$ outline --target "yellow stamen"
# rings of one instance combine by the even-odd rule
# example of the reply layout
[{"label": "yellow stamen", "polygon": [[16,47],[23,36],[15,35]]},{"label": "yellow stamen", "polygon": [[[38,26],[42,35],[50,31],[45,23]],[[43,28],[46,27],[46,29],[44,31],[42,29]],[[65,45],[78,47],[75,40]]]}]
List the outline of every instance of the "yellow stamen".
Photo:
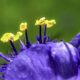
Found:
[{"label": "yellow stamen", "polygon": [[18,31],[17,34],[20,38],[23,34],[22,32]]},{"label": "yellow stamen", "polygon": [[56,22],[53,18],[53,20],[48,20],[44,17],[40,18],[38,21],[37,19],[35,25],[39,25],[37,26],[41,25],[39,26],[45,26],[46,24],[47,28],[49,28],[55,25],[53,24],[56,24]]},{"label": "yellow stamen", "polygon": [[20,26],[20,31],[25,31],[27,28],[27,23],[25,22],[26,23],[21,23]]},{"label": "yellow stamen", "polygon": [[40,18],[38,21],[37,19],[35,25],[39,25],[44,26],[45,22],[45,17]]},{"label": "yellow stamen", "polygon": [[14,36],[13,41],[15,41],[19,40],[19,38],[24,34],[21,32],[16,32],[18,33]]},{"label": "yellow stamen", "polygon": [[16,41],[21,37],[23,33],[21,32],[17,32],[17,34],[15,35],[11,33],[7,33],[3,34],[2,38],[1,36],[1,41],[4,42],[4,43],[10,41],[8,40]]},{"label": "yellow stamen", "polygon": [[56,21],[54,20],[45,20],[45,24],[47,27],[48,28],[49,28],[55,25],[56,23]]},{"label": "yellow stamen", "polygon": [[10,41],[8,40],[13,40],[14,34],[10,33],[6,33],[2,35],[4,36],[1,37],[1,41],[4,42],[4,43]]},{"label": "yellow stamen", "polygon": [[15,35],[13,39],[13,41],[15,41],[19,40],[19,36]]}]

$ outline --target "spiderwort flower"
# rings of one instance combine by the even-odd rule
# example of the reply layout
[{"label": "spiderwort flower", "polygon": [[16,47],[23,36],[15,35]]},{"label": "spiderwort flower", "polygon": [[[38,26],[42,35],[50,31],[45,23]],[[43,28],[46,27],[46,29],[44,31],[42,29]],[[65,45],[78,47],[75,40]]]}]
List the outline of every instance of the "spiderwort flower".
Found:
[{"label": "spiderwort flower", "polygon": [[[27,23],[21,23],[20,26],[20,30],[17,34],[15,35],[11,33],[6,33],[1,37],[1,41],[4,42],[10,42],[11,45],[13,50],[13,55],[10,57],[8,57],[0,53],[0,57],[7,61],[9,63],[3,64],[1,64],[0,72],[4,73],[0,77],[1,79],[6,80],[80,80],[79,73],[80,75],[79,62],[79,52],[78,48],[75,47],[73,43],[70,42],[70,43],[62,41],[58,42],[54,40],[55,41],[50,41],[50,40],[46,33],[47,28],[53,27],[55,23],[56,25],[56,21],[54,20],[48,20],[44,17],[40,19],[36,21],[35,25],[39,26],[39,35],[37,37],[37,41],[38,43],[31,44],[28,38],[28,32]],[[21,41],[20,42],[20,51],[18,52],[15,47],[14,42],[17,40]],[[21,35],[22,37],[22,32],[19,32],[22,31],[26,32],[25,33],[25,37],[26,43],[25,45],[20,39]],[[44,36],[42,36],[42,28],[44,28]],[[76,41],[80,39],[78,37]],[[13,56],[15,57],[12,57]]]}]

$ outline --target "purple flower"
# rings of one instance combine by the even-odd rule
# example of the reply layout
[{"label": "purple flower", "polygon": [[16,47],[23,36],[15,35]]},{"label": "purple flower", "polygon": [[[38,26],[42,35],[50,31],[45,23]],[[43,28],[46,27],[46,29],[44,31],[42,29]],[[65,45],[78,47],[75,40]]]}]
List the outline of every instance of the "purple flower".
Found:
[{"label": "purple flower", "polygon": [[[1,77],[1,79],[6,80],[80,80],[80,70],[79,66],[80,62],[79,53],[79,47],[78,43],[79,37],[76,37],[69,43],[62,41],[58,42],[54,41],[50,41],[50,39],[46,34],[46,26],[45,24],[44,31],[44,37],[42,37],[41,29],[41,25],[39,28],[39,35],[37,37],[37,43],[31,44],[28,38],[28,36],[27,29],[25,29],[26,44],[24,46],[24,44],[20,39],[20,46],[21,48],[19,52],[16,49],[12,40],[10,39],[9,41],[12,47],[13,51],[11,57],[9,58],[5,56],[1,53],[0,52],[0,57],[1,57],[9,63],[2,64],[0,70],[3,74]],[[20,29],[24,30],[23,28]],[[24,28],[26,28],[25,25]],[[41,24],[43,25],[42,22]],[[50,26],[48,23],[47,24]],[[38,22],[37,24],[39,24]]]},{"label": "purple flower", "polygon": [[71,41],[70,43],[76,47],[77,49],[80,45],[80,33],[78,33]]}]

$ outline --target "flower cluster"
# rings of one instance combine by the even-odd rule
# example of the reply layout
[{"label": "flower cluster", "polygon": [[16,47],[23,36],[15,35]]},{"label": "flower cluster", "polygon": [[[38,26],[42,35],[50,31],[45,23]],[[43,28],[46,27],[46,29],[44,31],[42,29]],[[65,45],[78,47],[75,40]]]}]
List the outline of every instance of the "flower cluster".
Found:
[{"label": "flower cluster", "polygon": [[[0,77],[0,79],[7,80],[80,80],[80,67],[79,69],[80,61],[80,33],[75,36],[70,42],[70,43],[62,41],[58,42],[54,40],[51,41],[49,36],[47,36],[46,31],[47,33],[47,28],[49,28],[55,25],[56,23],[57,22],[53,19],[54,20],[48,20],[44,17],[40,18],[41,19],[36,20],[35,25],[38,26],[39,30],[39,34],[37,36],[37,42],[33,44],[29,41],[28,34],[28,26],[26,22],[20,24],[20,31],[19,31],[15,34],[11,33],[11,32],[3,34],[3,35],[0,39],[1,41],[5,43],[5,42],[9,42],[13,50],[10,57],[6,56],[2,53],[0,53],[0,57],[6,61],[8,62],[1,64],[0,65],[0,73],[2,73]],[[17,39],[20,43],[20,49],[18,52],[17,50],[14,44],[14,43]],[[20,38],[23,34],[24,31],[25,35],[25,43],[26,41],[25,45]],[[44,28],[44,33],[42,36],[42,28]]]}]

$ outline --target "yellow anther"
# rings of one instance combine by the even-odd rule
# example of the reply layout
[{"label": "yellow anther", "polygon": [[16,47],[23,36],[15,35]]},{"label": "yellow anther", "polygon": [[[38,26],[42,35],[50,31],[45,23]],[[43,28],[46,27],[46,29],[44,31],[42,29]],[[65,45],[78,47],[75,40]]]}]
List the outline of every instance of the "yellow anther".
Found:
[{"label": "yellow anther", "polygon": [[54,20],[45,20],[45,24],[47,27],[48,28],[49,28],[55,25],[56,23],[56,21]]},{"label": "yellow anther", "polygon": [[19,37],[23,35],[23,33],[19,31],[18,30],[17,34]]},{"label": "yellow anther", "polygon": [[14,36],[13,41],[15,41],[19,40],[19,38],[24,34],[21,32],[16,32],[18,33]]},{"label": "yellow anther", "polygon": [[13,40],[14,34],[10,33],[6,33],[2,35],[4,36],[1,37],[1,41],[4,42],[4,43],[10,41],[8,40]]},{"label": "yellow anther", "polygon": [[3,34],[2,38],[1,36],[1,41],[4,42],[4,43],[10,41],[8,40],[16,41],[21,37],[23,33],[21,32],[17,32],[17,34],[15,35],[11,33],[7,33]]},{"label": "yellow anther", "polygon": [[21,23],[20,26],[20,31],[25,31],[27,28],[27,23],[25,22],[26,23]]},{"label": "yellow anther", "polygon": [[44,26],[45,22],[45,17],[40,18],[38,21],[37,19],[35,25],[39,25]]},{"label": "yellow anther", "polygon": [[19,40],[19,36],[15,35],[13,39],[13,41],[15,41]]},{"label": "yellow anther", "polygon": [[45,26],[46,24],[47,28],[53,27],[52,26],[57,23],[56,22],[53,18],[53,20],[48,20],[44,17],[40,18],[38,21],[37,19],[35,25],[38,25]]}]

